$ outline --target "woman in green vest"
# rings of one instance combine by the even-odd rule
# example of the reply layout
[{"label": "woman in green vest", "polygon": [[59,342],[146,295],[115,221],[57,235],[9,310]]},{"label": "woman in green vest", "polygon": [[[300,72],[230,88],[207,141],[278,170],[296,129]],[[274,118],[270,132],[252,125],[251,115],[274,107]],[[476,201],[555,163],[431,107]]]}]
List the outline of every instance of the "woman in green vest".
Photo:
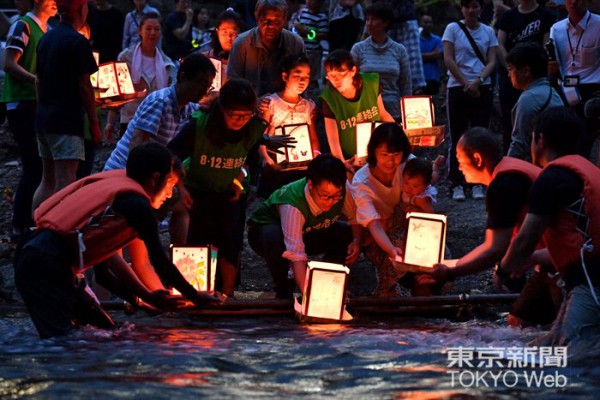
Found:
[{"label": "woman in green vest", "polygon": [[[295,282],[303,293],[308,256],[324,254],[323,261],[347,265],[356,262],[360,254],[360,240],[362,228],[355,223],[354,201],[346,189],[346,170],[342,162],[330,154],[318,156],[311,161],[306,172],[306,177],[286,185],[274,192],[251,217],[248,222],[248,240],[251,247],[260,255],[264,257],[272,275],[277,298],[291,298]],[[344,215],[350,224],[337,220]],[[289,279],[289,274],[293,275],[294,280]]]},{"label": "woman in green vest", "polygon": [[217,98],[207,111],[199,111],[193,114],[191,121],[186,124],[168,146],[186,165],[186,173],[185,184],[193,199],[193,206],[190,212],[190,223],[187,245],[212,244],[218,248],[218,265],[221,281],[217,286],[229,297],[233,296],[238,273],[240,253],[242,247],[246,204],[243,183],[248,173],[244,166],[248,154],[262,138],[268,123],[255,116],[256,96],[249,82],[241,79],[230,79],[221,89]]},{"label": "woman in green vest", "polygon": [[352,57],[351,53],[345,50],[336,50],[329,55],[325,62],[326,77],[329,83],[321,95],[326,134],[331,152],[335,156],[344,161],[347,170],[353,173],[356,169],[354,162],[357,151],[356,144],[356,124],[363,122],[374,121],[395,122],[393,117],[386,111],[383,102],[378,73],[360,73]]}]

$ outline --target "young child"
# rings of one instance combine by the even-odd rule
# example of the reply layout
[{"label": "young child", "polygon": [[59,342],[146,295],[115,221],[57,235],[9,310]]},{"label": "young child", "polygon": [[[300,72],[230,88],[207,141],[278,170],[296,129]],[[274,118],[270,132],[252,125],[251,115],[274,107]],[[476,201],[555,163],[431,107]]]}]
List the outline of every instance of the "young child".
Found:
[{"label": "young child", "polygon": [[[310,80],[311,67],[305,55],[299,54],[286,57],[282,63],[281,82],[283,90],[263,97],[260,108],[260,116],[269,123],[267,133],[270,137],[276,133],[276,129],[285,125],[296,124],[308,124],[314,158],[320,153],[320,147],[315,126],[315,105],[313,101],[305,99],[301,96],[308,87]],[[274,158],[268,154],[265,146],[261,145],[259,149],[259,156],[261,160],[262,170],[257,191],[259,196],[267,197],[275,190],[286,184],[304,177],[305,170],[282,171]]]},{"label": "young child", "polygon": [[402,201],[406,206],[405,211],[416,211],[430,213],[434,213],[433,204],[436,203],[437,190],[432,186],[433,168],[432,164],[427,160],[420,158],[412,158],[406,164],[403,171],[403,180]]}]

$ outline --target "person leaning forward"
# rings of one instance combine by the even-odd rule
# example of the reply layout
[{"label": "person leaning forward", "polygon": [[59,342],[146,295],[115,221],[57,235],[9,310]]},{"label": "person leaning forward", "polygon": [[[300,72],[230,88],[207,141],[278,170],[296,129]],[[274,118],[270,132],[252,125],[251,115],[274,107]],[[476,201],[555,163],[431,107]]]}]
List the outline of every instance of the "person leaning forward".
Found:
[{"label": "person leaning forward", "polygon": [[[132,149],[125,169],[99,173],[75,182],[57,193],[41,204],[35,213],[36,232],[32,238],[25,242],[15,264],[15,282],[41,338],[65,335],[86,321],[85,317],[101,309],[85,290],[85,280],[81,277],[84,271],[104,261],[112,261],[113,271],[123,286],[148,303],[160,308],[166,308],[178,302],[165,291],[151,291],[142,285],[117,251],[139,236],[144,241],[154,268],[167,285],[175,287],[186,298],[199,306],[215,300],[215,297],[198,293],[185,279],[169,260],[161,245],[153,209],[159,208],[166,199],[170,197],[177,178],[173,171],[173,155],[163,146],[156,143],[146,143]],[[110,321],[101,327],[110,327]]]}]

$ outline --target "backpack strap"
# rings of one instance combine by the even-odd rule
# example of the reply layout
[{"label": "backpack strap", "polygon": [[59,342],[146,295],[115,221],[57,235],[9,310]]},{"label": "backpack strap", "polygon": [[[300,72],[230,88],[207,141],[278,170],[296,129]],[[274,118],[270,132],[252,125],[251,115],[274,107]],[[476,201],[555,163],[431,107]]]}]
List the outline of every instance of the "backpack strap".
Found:
[{"label": "backpack strap", "polygon": [[478,58],[483,64],[485,67],[486,63],[486,62],[484,57],[471,34],[470,33],[464,23],[463,23],[459,21],[457,23],[458,25],[464,33]]}]

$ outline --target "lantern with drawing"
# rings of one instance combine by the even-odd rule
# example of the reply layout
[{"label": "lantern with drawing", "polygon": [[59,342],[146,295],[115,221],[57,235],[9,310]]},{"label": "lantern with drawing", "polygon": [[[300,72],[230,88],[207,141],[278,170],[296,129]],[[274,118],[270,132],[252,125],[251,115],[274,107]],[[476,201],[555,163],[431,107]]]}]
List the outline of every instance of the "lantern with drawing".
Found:
[{"label": "lantern with drawing", "polygon": [[376,128],[383,123],[379,121],[370,121],[366,122],[361,122],[356,124],[356,135],[355,139],[356,143],[356,151],[357,151],[354,164],[357,166],[362,166],[366,164],[367,156],[367,150],[369,141],[372,133],[375,128]]},{"label": "lantern with drawing", "polygon": [[302,298],[302,304],[295,300],[295,310],[301,318],[306,317],[318,322],[351,320],[352,316],[346,311],[345,304],[345,294],[349,273],[349,269],[344,265],[315,261],[309,261],[307,265],[307,272],[305,280],[305,291]]},{"label": "lantern with drawing", "polygon": [[276,161],[280,166],[282,170],[305,169],[310,161],[313,159],[313,150],[310,138],[309,128],[308,124],[291,124],[276,128],[276,135],[290,136],[296,139],[295,147],[282,149],[285,154],[276,154]]},{"label": "lantern with drawing", "polygon": [[403,96],[400,102],[402,113],[403,128],[412,146],[419,147],[433,147],[437,146],[443,142],[445,133],[444,126],[435,126],[435,115],[433,102],[431,96]]},{"label": "lantern with drawing", "polygon": [[[171,246],[173,263],[188,282],[197,290],[210,292],[214,291],[217,263],[217,248],[211,245],[197,247],[187,246]],[[179,293],[174,290],[174,293]]]},{"label": "lantern with drawing", "polygon": [[222,80],[222,61],[214,58],[209,58],[211,62],[215,68],[216,72],[210,90],[218,92],[220,90],[223,83]]},{"label": "lantern with drawing", "polygon": [[402,260],[395,260],[401,269],[411,271],[416,271],[431,270],[435,264],[443,263],[447,225],[447,217],[444,215],[427,213],[409,212],[406,216],[408,224],[406,243]]},{"label": "lantern with drawing", "polygon": [[90,79],[98,101],[104,104],[111,104],[113,107],[117,105],[116,103],[122,104],[140,97],[145,97],[146,91],[136,92],[132,81],[128,66],[125,62],[109,62],[99,65],[98,70],[95,74],[91,75]]}]

